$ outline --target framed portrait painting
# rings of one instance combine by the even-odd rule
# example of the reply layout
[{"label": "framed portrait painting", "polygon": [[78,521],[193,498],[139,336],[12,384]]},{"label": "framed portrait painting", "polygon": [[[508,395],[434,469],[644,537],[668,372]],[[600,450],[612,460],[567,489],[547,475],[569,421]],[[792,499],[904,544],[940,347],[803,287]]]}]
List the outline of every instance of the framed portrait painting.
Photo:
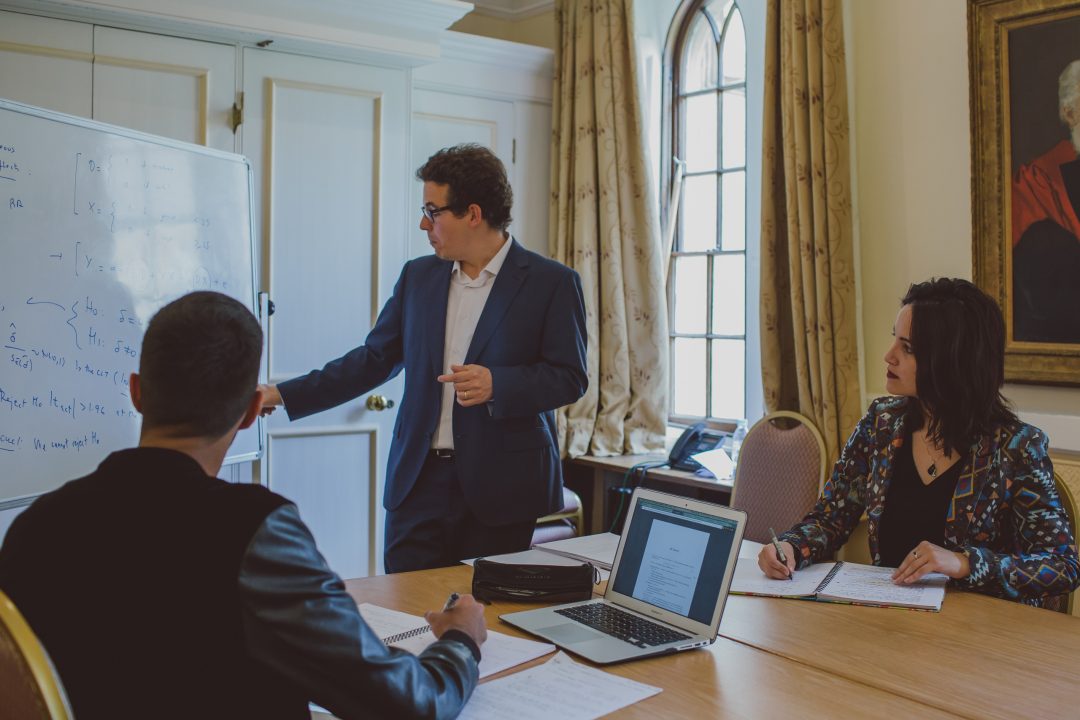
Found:
[{"label": "framed portrait painting", "polygon": [[1016,382],[1080,385],[1080,120],[1080,0],[968,0],[972,146],[973,253],[975,282],[999,301],[1006,317],[1006,380]]}]

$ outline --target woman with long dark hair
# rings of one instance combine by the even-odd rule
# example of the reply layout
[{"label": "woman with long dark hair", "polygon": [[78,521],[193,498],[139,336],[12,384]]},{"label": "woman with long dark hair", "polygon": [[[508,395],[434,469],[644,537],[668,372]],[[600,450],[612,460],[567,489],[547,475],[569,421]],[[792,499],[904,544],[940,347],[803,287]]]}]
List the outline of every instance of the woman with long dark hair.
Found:
[{"label": "woman with long dark hair", "polygon": [[788,561],[782,564],[771,544],[759,553],[758,564],[769,577],[786,578],[797,568],[831,557],[845,542],[866,512],[870,554],[875,565],[897,568],[892,577],[896,584],[910,584],[932,571],[947,575],[955,586],[1038,606],[1054,606],[1080,583],[1080,565],[1075,541],[1054,481],[1046,434],[1019,420],[999,393],[1004,382],[1004,321],[995,301],[968,281],[942,278],[912,285],[902,301],[894,327],[894,341],[885,356],[888,397],[875,400],[850,437],[816,506],[800,523],[779,537]]}]

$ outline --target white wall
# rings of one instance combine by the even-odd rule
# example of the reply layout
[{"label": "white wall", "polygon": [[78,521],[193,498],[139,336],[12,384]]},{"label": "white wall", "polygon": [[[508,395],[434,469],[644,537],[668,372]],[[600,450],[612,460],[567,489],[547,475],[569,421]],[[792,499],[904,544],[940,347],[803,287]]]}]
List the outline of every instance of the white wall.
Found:
[{"label": "white wall", "polygon": [[[910,283],[936,276],[972,277],[972,249],[969,86],[965,0],[849,0],[845,32],[849,59],[855,165],[854,170],[860,267],[865,401],[885,393],[883,360],[899,301]],[[1054,449],[1080,451],[1080,389],[1011,384],[1004,391],[1023,418],[1047,430]]]}]

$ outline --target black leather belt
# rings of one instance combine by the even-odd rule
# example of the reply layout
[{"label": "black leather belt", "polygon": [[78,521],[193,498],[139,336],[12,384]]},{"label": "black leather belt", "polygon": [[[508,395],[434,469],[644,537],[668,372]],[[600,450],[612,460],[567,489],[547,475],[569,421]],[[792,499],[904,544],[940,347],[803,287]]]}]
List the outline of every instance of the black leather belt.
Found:
[{"label": "black leather belt", "polygon": [[454,449],[440,448],[434,448],[429,452],[435,457],[442,459],[453,459],[455,455]]}]

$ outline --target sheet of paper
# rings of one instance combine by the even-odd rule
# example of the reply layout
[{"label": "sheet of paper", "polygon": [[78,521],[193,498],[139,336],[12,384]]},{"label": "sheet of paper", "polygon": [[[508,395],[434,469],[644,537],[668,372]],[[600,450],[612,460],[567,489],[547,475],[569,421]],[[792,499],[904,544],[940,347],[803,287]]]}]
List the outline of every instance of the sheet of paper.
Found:
[{"label": "sheet of paper", "polygon": [[645,685],[574,661],[562,651],[546,663],[478,686],[459,717],[465,720],[479,720],[513,718],[517,720],[590,720],[603,716],[660,693],[662,688]]},{"label": "sheet of paper", "polygon": [[696,454],[691,457],[712,473],[714,477],[720,480],[729,480],[733,477],[735,466],[727,452],[721,448],[717,448],[709,451]]},{"label": "sheet of paper", "polygon": [[[576,566],[582,564],[585,560],[563,556],[536,548],[520,552],[491,556],[485,556],[487,560],[503,563],[568,566]],[[597,566],[602,581],[607,581],[610,574],[609,570]],[[476,558],[471,558],[460,562],[470,566],[474,565]]]},{"label": "sheet of paper", "polygon": [[902,607],[915,607],[939,610],[944,597],[947,577],[936,573],[931,574],[910,585],[896,585],[891,581],[892,568],[849,563],[845,563],[821,593],[821,597]]},{"label": "sheet of paper", "polygon": [[535,548],[548,552],[589,561],[603,568],[610,569],[614,561],[619,544],[620,536],[613,533],[601,533],[544,543]]},{"label": "sheet of paper", "polygon": [[[488,629],[488,640],[482,645],[479,671],[481,679],[555,651],[554,645],[511,636]],[[380,638],[386,638],[418,628],[426,626],[426,621],[421,617],[365,603],[358,605],[362,617]],[[429,628],[421,634],[393,643],[393,646],[418,655],[429,645],[437,640]]]},{"label": "sheet of paper", "polygon": [[756,567],[756,559],[764,546],[763,543],[758,542],[744,538],[741,544],[738,556],[740,560],[747,559],[752,559]]},{"label": "sheet of paper", "polygon": [[739,561],[735,569],[730,591],[737,594],[749,594],[782,597],[804,597],[813,595],[818,586],[835,564],[831,562],[814,564],[805,569],[796,571],[791,580],[779,580],[769,578],[761,571],[756,562],[744,559]]}]

